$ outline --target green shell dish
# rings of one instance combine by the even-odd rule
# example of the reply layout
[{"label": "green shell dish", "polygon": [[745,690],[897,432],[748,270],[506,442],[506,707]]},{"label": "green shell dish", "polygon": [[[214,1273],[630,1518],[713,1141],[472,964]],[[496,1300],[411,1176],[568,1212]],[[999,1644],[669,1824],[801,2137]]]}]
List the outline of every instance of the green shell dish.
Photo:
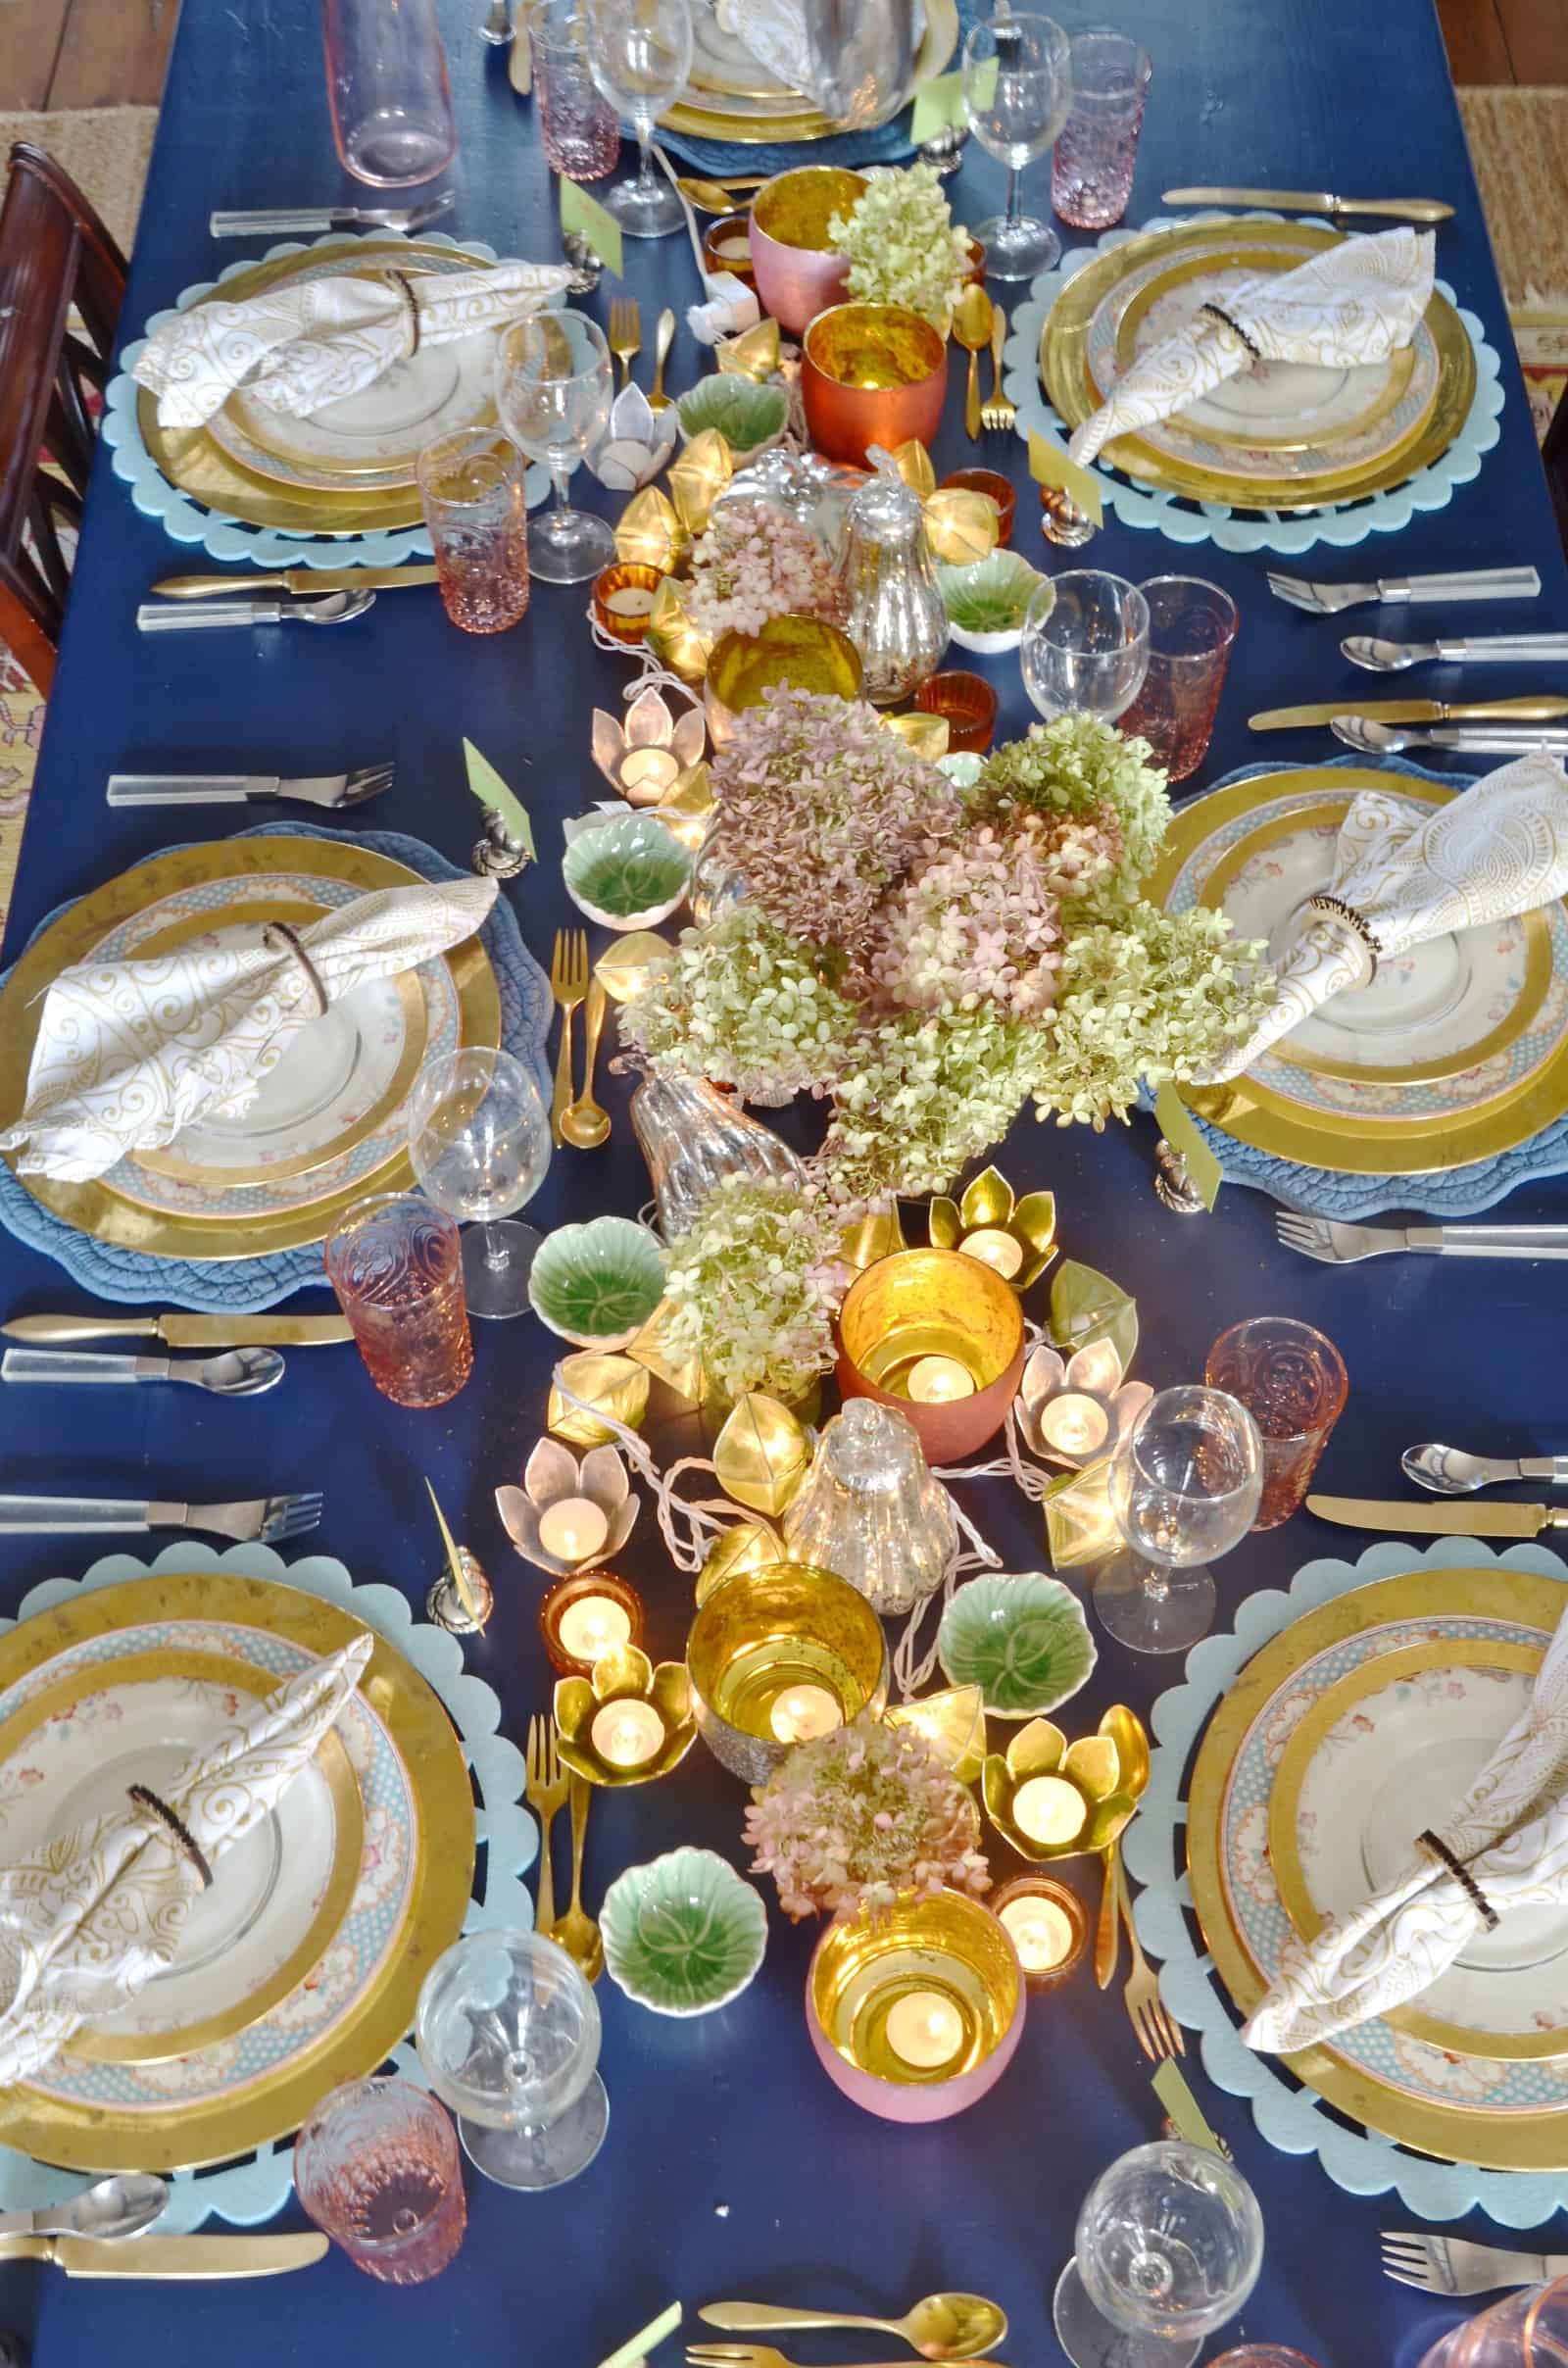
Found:
[{"label": "green shell dish", "polygon": [[710,428],[717,429],[735,454],[749,453],[781,433],[788,409],[786,393],[779,387],[759,384],[739,376],[715,372],[706,377],[677,399],[681,424],[688,437]]},{"label": "green shell dish", "polygon": [[576,902],[622,920],[670,906],[683,894],[690,877],[691,858],[667,828],[650,815],[626,814],[579,834],[568,844],[563,862],[563,877]]},{"label": "green shell dish", "polygon": [[601,1924],[607,1972],[629,1997],[660,2014],[690,2016],[711,2011],[730,2001],[747,1987],[761,1964],[766,1946],[766,1913],[760,1895],[714,1851],[685,1847],[628,1870],[612,1885],[602,1903]]},{"label": "green shell dish", "polygon": [[958,1588],[943,1616],[938,1637],[938,1658],[951,1685],[979,1684],[988,1713],[1019,1719],[1051,1712],[1082,1689],[1096,1664],[1097,1653],[1078,1598],[1062,1583],[1043,1575],[981,1574]]},{"label": "green shell dish", "polygon": [[937,570],[940,587],[950,619],[968,632],[1007,632],[1020,628],[1030,600],[1042,577],[1023,558],[1011,551],[999,551],[963,568],[940,564]]},{"label": "green shell dish", "polygon": [[664,1256],[646,1228],[618,1216],[603,1216],[586,1223],[563,1226],[548,1236],[537,1251],[529,1276],[529,1298],[535,1311],[552,1330],[574,1343],[596,1343],[626,1338],[647,1323],[663,1295]]}]

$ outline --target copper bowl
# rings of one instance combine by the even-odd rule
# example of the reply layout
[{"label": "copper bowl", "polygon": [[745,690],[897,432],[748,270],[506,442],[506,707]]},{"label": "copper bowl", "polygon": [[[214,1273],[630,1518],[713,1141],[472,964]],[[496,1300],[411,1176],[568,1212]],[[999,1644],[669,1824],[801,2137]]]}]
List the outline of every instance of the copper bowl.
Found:
[{"label": "copper bowl", "polygon": [[[849,1289],[838,1312],[838,1379],[842,1397],[863,1396],[898,1409],[914,1425],[929,1464],[952,1462],[977,1451],[1001,1429],[1018,1387],[1025,1356],[1024,1322],[1017,1297],[998,1272],[958,1252],[927,1249],[896,1253],[865,1269]],[[910,1398],[906,1383],[917,1361],[941,1358],[962,1367],[972,1386],[964,1396],[926,1401]]]},{"label": "copper bowl", "polygon": [[761,703],[767,691],[777,685],[855,701],[859,696],[863,669],[858,650],[844,632],[826,620],[789,614],[767,619],[757,636],[727,631],[715,645],[710,659],[705,687],[705,705],[710,741],[715,750],[725,747],[733,736],[736,715]]},{"label": "copper bowl", "polygon": [[964,469],[953,472],[941,479],[941,488],[967,491],[983,495],[996,503],[999,515],[998,548],[1006,547],[1010,542],[1016,505],[1016,491],[1009,479],[998,471],[981,469]]},{"label": "copper bowl", "polygon": [[948,348],[939,330],[918,314],[901,307],[843,303],[815,315],[805,330],[801,381],[808,425],[814,448],[830,460],[864,467],[870,444],[892,450],[911,438],[930,446],[941,422],[948,381]]},{"label": "copper bowl", "polygon": [[945,718],[949,727],[948,753],[985,753],[990,747],[996,727],[999,702],[995,687],[977,674],[963,669],[951,669],[932,676],[916,692],[916,708],[924,715]]},{"label": "copper bowl", "polygon": [[787,172],[764,183],[753,200],[749,219],[752,274],[760,301],[787,331],[798,336],[816,314],[836,302],[848,280],[850,259],[831,245],[827,227],[834,216],[847,216],[867,185],[863,176],[839,167],[815,166]]},{"label": "copper bowl", "polygon": [[704,257],[711,273],[731,273],[749,286],[755,285],[749,234],[749,217],[742,212],[721,218],[710,224],[704,235]]}]

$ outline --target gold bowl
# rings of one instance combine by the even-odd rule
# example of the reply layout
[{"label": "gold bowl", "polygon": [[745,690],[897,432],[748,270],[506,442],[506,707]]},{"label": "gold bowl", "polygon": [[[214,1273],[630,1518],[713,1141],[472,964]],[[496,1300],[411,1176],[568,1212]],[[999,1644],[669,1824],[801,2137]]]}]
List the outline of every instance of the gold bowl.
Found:
[{"label": "gold bowl", "polygon": [[929,446],[941,424],[948,379],[948,347],[940,331],[919,314],[897,306],[845,303],[817,313],[805,329],[801,380],[807,421],[813,447],[830,460],[865,467],[868,447],[874,444],[891,451],[911,438]]},{"label": "gold bowl", "polygon": [[[936,1465],[976,1452],[1001,1428],[1023,1369],[1025,1337],[1018,1298],[1004,1277],[978,1259],[948,1249],[898,1252],[863,1270],[847,1293],[838,1314],[838,1381],[843,1397],[867,1396],[904,1413],[915,1426],[929,1463]],[[956,1393],[940,1399],[919,1395],[947,1377]]]},{"label": "gold bowl", "polygon": [[848,280],[850,258],[831,244],[828,224],[836,215],[847,216],[867,186],[862,175],[840,167],[815,166],[787,172],[764,183],[754,198],[750,214],[750,264],[757,294],[766,311],[790,333],[798,336],[814,315],[835,302]]},{"label": "gold bowl", "polygon": [[755,636],[729,630],[716,642],[709,661],[704,694],[709,733],[715,750],[725,747],[732,740],[736,715],[759,705],[774,686],[854,700],[859,697],[863,671],[860,655],[844,631],[823,619],[788,614],[768,618]]},{"label": "gold bowl", "polygon": [[808,1564],[779,1562],[761,1569],[735,1568],[703,1602],[687,1638],[687,1663],[697,1726],[720,1764],[752,1784],[763,1783],[807,1731],[796,1722],[795,1707],[803,1702],[820,1709],[827,1723],[808,1732],[826,1732],[867,1710],[880,1714],[888,1695],[889,1670],[884,1629],[868,1603],[842,1578]]},{"label": "gold bowl", "polygon": [[1025,1987],[1019,1960],[1006,1930],[982,1903],[947,1889],[933,1897],[903,1899],[884,1914],[830,1925],[813,1952],[807,1983],[808,2023],[815,2052],[832,2080],[851,2100],[885,2119],[912,2123],[947,2118],[978,2100],[1000,2078],[1018,2044],[1024,2020]]},{"label": "gold bowl", "polygon": [[[614,1789],[647,1782],[669,1773],[688,1752],[696,1731],[688,1673],[680,1662],[654,1663],[640,1649],[627,1643],[598,1657],[587,1676],[571,1675],[559,1679],[554,1694],[554,1717],[562,1762],[591,1784]],[[625,1706],[631,1719],[646,1728],[650,1748],[633,1758],[624,1755],[612,1731],[615,1707]]]}]

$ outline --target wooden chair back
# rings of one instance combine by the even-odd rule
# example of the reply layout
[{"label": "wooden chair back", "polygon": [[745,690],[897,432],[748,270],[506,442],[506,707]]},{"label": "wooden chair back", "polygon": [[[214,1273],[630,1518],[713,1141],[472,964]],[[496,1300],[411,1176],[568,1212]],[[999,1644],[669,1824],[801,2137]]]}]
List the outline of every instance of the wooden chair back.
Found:
[{"label": "wooden chair back", "polygon": [[1568,388],[1565,388],[1558,401],[1542,447],[1542,455],[1560,537],[1568,554]]}]

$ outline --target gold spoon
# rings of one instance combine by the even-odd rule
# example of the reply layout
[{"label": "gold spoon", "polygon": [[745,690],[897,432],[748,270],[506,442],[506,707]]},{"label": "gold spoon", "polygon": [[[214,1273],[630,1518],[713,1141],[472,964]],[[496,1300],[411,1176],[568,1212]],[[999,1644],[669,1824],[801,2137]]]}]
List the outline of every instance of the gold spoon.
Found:
[{"label": "gold spoon", "polygon": [[[1100,1721],[1100,1733],[1110,1737],[1116,1748],[1120,1769],[1118,1792],[1136,1801],[1143,1796],[1150,1779],[1151,1761],[1148,1732],[1138,1715],[1125,1705],[1114,1704]],[[1114,1975],[1119,1945],[1117,1855],[1119,1850],[1119,1838],[1102,1852],[1103,1868],[1102,1900],[1096,1930],[1094,1964],[1098,1987],[1105,1990]]]},{"label": "gold spoon", "polygon": [[1006,2337],[1008,2323],[1004,2311],[987,2298],[962,2293],[939,2293],[920,2299],[902,2319],[886,2319],[803,2311],[747,2302],[718,2302],[703,2307],[698,2314],[706,2323],[732,2332],[771,2329],[844,2328],[877,2330],[905,2338],[922,2357],[933,2360],[974,2359]]},{"label": "gold spoon", "polygon": [[592,1089],[594,1068],[608,999],[604,985],[595,974],[587,997],[585,1071],[583,1093],[570,1103],[561,1115],[560,1130],[564,1143],[581,1149],[598,1147],[611,1133],[611,1117],[595,1100]]},{"label": "gold spoon", "polygon": [[970,440],[978,440],[981,428],[981,399],[978,357],[990,346],[993,313],[991,300],[982,287],[969,282],[962,290],[954,319],[953,333],[956,340],[970,354],[964,412],[965,430]]},{"label": "gold spoon", "polygon": [[[690,203],[704,212],[726,215],[745,210],[745,206],[725,183],[695,176],[677,176],[677,187]],[[748,179],[740,185],[749,191],[761,184]]]},{"label": "gold spoon", "polygon": [[604,1948],[599,1924],[581,1907],[581,1887],[584,1848],[592,1789],[579,1774],[571,1773],[569,1799],[572,1852],[572,1888],[570,1901],[565,1913],[557,1919],[548,1936],[568,1952],[590,1984],[597,1981],[604,1967]]}]

